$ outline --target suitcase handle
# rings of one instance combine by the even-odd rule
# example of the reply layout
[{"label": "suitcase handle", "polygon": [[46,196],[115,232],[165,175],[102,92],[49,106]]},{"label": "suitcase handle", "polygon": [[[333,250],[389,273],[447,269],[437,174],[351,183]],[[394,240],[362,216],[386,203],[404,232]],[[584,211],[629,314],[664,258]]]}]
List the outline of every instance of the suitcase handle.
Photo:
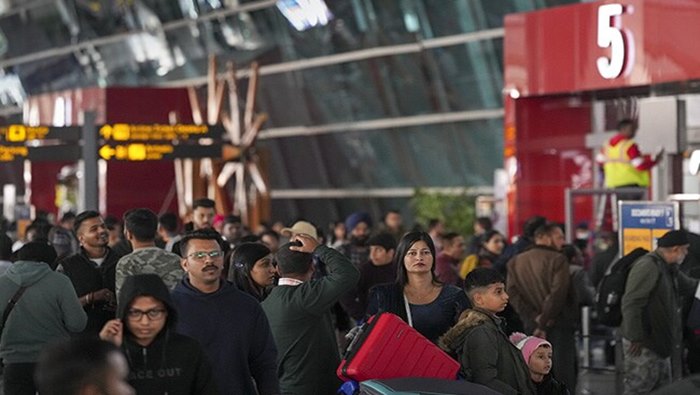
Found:
[{"label": "suitcase handle", "polygon": [[[380,312],[370,317],[360,328],[359,332],[348,346],[343,356],[343,360],[347,362],[351,361],[354,357],[358,350],[358,349],[355,345],[362,342],[368,337],[371,332],[371,329],[375,326],[378,321],[379,316],[386,313]],[[347,372],[348,362],[342,368],[342,373],[345,375]]]}]

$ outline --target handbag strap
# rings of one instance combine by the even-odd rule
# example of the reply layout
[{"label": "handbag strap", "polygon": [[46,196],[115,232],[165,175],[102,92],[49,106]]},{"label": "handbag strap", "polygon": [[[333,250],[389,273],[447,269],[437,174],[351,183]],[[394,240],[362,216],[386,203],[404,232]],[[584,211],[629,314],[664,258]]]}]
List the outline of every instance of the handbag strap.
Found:
[{"label": "handbag strap", "polygon": [[5,308],[2,320],[2,326],[0,326],[0,336],[4,330],[5,324],[7,320],[10,313],[20,298],[27,288],[26,286],[21,286],[16,292],[10,300]]},{"label": "handbag strap", "polygon": [[407,322],[409,326],[413,327],[413,323],[412,316],[409,303],[405,294],[406,293],[403,293],[403,297],[404,305],[407,317]]}]

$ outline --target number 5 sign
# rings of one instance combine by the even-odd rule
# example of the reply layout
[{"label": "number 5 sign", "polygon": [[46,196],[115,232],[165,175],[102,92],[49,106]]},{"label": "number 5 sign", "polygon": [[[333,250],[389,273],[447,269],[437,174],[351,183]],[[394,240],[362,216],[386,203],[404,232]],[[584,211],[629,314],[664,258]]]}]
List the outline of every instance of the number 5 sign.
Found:
[{"label": "number 5 sign", "polygon": [[600,75],[606,79],[615,79],[623,74],[628,75],[631,69],[631,66],[634,62],[634,38],[630,32],[622,28],[621,17],[624,13],[631,13],[631,8],[626,8],[619,4],[607,4],[599,6],[598,11],[597,44],[601,48],[610,48],[610,57],[601,56],[597,60],[597,68]]}]

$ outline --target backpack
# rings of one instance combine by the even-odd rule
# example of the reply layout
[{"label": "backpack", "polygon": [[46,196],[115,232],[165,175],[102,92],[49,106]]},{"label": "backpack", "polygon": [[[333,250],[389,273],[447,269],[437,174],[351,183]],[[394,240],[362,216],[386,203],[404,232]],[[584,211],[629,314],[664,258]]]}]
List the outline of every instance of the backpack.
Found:
[{"label": "backpack", "polygon": [[635,261],[649,252],[648,250],[639,247],[610,264],[597,289],[595,304],[598,322],[604,325],[612,327],[619,327],[622,321],[621,304],[625,288],[628,275]]}]

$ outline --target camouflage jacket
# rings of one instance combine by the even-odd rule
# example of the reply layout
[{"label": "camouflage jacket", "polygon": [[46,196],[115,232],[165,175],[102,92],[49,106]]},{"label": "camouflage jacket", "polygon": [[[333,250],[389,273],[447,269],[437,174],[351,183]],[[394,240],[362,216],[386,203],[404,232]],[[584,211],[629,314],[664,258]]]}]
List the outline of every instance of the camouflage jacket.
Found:
[{"label": "camouflage jacket", "polygon": [[159,275],[169,289],[173,289],[176,284],[180,281],[184,274],[183,270],[180,263],[181,259],[178,255],[165,251],[157,247],[147,247],[135,251],[122,257],[118,262],[116,266],[116,273],[115,286],[117,295],[120,293],[121,286],[126,278],[131,275],[147,273],[154,273]]}]

